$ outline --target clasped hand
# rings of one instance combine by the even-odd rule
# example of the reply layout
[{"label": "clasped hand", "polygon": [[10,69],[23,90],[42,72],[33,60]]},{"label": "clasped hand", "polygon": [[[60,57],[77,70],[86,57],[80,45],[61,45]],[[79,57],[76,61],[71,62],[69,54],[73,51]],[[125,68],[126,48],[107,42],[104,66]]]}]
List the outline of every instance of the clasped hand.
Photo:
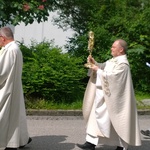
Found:
[{"label": "clasped hand", "polygon": [[94,58],[93,58],[90,54],[87,59],[87,63],[88,62],[92,64],[90,68],[91,69],[94,71],[96,71],[100,68],[96,65],[95,64],[96,62]]}]

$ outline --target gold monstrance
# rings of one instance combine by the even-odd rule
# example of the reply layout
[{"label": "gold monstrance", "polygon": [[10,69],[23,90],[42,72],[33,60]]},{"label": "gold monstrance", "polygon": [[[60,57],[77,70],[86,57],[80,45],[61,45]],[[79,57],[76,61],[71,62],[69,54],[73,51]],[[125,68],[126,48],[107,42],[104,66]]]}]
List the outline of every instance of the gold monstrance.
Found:
[{"label": "gold monstrance", "polygon": [[[88,34],[89,38],[88,43],[88,47],[89,55],[92,55],[92,51],[94,46],[94,32],[92,31],[91,30]],[[88,68],[91,68],[93,64],[89,62],[87,62],[84,66]]]}]

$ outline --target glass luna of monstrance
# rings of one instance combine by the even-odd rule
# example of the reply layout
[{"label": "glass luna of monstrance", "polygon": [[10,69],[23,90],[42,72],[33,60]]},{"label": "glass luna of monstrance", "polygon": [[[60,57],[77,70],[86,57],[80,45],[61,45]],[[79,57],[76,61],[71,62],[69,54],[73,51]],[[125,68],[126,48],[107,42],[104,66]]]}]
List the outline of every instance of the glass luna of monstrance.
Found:
[{"label": "glass luna of monstrance", "polygon": [[[88,49],[89,55],[92,55],[92,53],[94,45],[94,32],[93,31],[89,31],[88,36],[89,36],[88,45]],[[86,65],[85,63],[84,66],[87,68],[91,68],[93,64],[87,61]]]}]

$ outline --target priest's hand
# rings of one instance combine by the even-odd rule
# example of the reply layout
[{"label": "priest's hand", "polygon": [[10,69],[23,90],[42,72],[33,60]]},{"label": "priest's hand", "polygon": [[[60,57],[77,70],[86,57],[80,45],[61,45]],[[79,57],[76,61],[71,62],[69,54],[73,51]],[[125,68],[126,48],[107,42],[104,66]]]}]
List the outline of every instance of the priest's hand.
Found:
[{"label": "priest's hand", "polygon": [[93,71],[97,71],[99,68],[99,67],[93,64],[91,67],[91,68]]},{"label": "priest's hand", "polygon": [[92,64],[95,64],[95,60],[94,59],[90,54],[87,59],[87,63],[88,62]]}]

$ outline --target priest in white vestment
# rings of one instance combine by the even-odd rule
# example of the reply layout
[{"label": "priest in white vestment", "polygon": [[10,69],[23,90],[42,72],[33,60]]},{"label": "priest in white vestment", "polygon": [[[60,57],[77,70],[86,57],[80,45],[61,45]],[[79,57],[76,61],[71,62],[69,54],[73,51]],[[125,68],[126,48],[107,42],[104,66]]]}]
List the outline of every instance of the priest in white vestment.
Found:
[{"label": "priest in white vestment", "polygon": [[83,103],[83,116],[87,124],[86,129],[86,142],[83,144],[77,144],[78,147],[85,150],[95,150],[95,146],[99,144],[99,143],[108,145],[117,146],[116,150],[127,150],[129,145],[136,146],[141,146],[141,141],[139,125],[135,98],[131,74],[128,60],[126,54],[127,44],[124,40],[120,39],[114,42],[111,48],[111,53],[113,58],[109,60],[104,63],[97,63],[91,56],[87,57],[89,62],[94,63],[90,69],[88,74],[90,77],[85,93]]},{"label": "priest in white vestment", "polygon": [[31,138],[29,138],[27,127],[26,116],[24,100],[23,94],[22,83],[22,67],[23,63],[22,54],[19,47],[15,41],[13,35],[12,30],[8,27],[2,27],[4,28],[0,28],[0,48],[1,46],[0,55],[0,150],[17,150],[18,147],[22,147],[26,145],[29,142],[31,142]]}]

